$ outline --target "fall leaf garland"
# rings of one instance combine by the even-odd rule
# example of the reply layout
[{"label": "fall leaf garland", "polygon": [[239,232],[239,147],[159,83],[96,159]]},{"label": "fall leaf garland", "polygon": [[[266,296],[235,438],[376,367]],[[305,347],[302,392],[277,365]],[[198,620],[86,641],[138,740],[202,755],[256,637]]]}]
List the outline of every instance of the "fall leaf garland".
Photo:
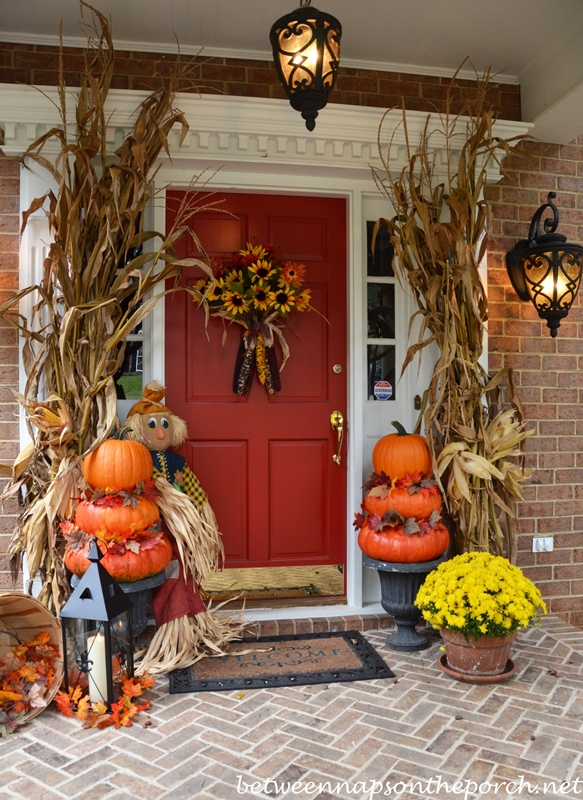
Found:
[{"label": "fall leaf garland", "polygon": [[382,472],[378,474],[374,472],[371,473],[368,481],[363,486],[364,490],[383,498],[388,496],[392,488],[405,488],[410,495],[417,494],[439,494],[439,489],[436,480],[432,477],[427,478],[421,473],[415,471],[411,473],[406,472],[404,478],[394,479]]},{"label": "fall leaf garland", "polygon": [[413,518],[407,518],[392,509],[381,514],[370,514],[363,504],[361,507],[362,513],[355,514],[354,526],[358,531],[367,523],[370,528],[376,532],[379,532],[398,527],[407,537],[417,532],[421,538],[430,531],[435,529],[441,517],[437,511],[433,511],[427,519],[421,520]]},{"label": "fall leaf garland", "polygon": [[[66,542],[66,549],[75,551],[88,550],[94,538],[98,539],[103,553],[112,553],[116,555],[122,555],[128,550],[138,554],[141,549],[150,550],[159,543],[163,534],[160,521],[143,530],[126,532],[114,531],[108,531],[104,528],[100,528],[97,532],[87,533],[73,520],[65,520],[59,526]],[[148,499],[154,502],[158,502],[160,497],[153,480],[140,481],[132,492],[113,490],[94,489],[88,488],[77,498],[94,505],[111,507],[128,506],[135,509],[140,498]]]}]

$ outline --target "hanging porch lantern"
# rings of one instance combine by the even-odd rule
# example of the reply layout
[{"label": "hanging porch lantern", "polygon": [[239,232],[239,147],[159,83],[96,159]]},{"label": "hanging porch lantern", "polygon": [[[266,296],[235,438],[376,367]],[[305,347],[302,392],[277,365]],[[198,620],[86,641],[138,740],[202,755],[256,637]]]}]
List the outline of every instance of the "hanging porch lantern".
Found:
[{"label": "hanging porch lantern", "polygon": [[100,563],[102,556],[95,539],[89,555],[90,565],[60,612],[62,629],[64,660],[64,692],[80,687],[88,695],[92,703],[103,702],[110,711],[112,704],[118,702],[121,692],[122,681],[134,675],[131,611],[133,603]]},{"label": "hanging porch lantern", "polygon": [[300,0],[300,7],[277,20],[272,27],[270,35],[275,65],[280,81],[294,109],[301,112],[309,131],[313,131],[319,110],[325,107],[330,93],[335,85],[339,64],[340,42],[342,31],[339,21],[331,15],[310,7],[311,0]]},{"label": "hanging porch lantern", "polygon": [[[556,233],[559,221],[558,210],[552,201],[556,196],[556,192],[549,192],[545,203],[534,213],[530,226],[528,240],[520,240],[506,256],[506,266],[511,283],[518,296],[523,300],[531,300],[540,317],[546,321],[553,338],[556,336],[562,320],[566,317],[577,295],[583,270],[583,246],[567,242],[566,236]],[[553,217],[545,219],[543,224],[544,234],[540,230],[540,224],[543,212],[548,208],[552,210]]]}]

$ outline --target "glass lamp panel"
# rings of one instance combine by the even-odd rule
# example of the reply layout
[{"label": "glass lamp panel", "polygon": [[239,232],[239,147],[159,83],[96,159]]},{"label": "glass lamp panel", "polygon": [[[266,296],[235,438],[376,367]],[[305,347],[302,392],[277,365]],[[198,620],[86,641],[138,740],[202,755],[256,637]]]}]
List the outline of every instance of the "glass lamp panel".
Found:
[{"label": "glass lamp panel", "polygon": [[336,29],[331,26],[329,22],[324,21],[325,46],[323,51],[322,74],[322,83],[324,88],[331,88],[334,82],[339,63],[339,58],[340,44]]},{"label": "glass lamp panel", "polygon": [[104,627],[105,623],[72,618],[65,620],[65,647],[67,678],[69,689],[80,689],[82,695],[88,694],[92,704],[102,700],[107,704],[107,693]]},{"label": "glass lamp panel", "polygon": [[[90,621],[72,618],[63,620],[65,636],[65,667],[67,671],[67,684],[70,690],[80,689],[81,696],[88,694],[91,704],[102,702],[108,706],[117,701],[121,694],[122,680],[133,675],[133,658],[128,613],[123,613],[110,622],[102,621]],[[113,693],[112,697],[108,697],[108,662],[110,662]],[[107,627],[109,627],[109,644],[108,646]]]},{"label": "glass lamp panel", "polygon": [[280,67],[289,91],[293,92],[300,88],[304,89],[313,83],[318,58],[315,31],[309,24],[292,22],[277,32],[278,56]]},{"label": "glass lamp panel", "polygon": [[583,255],[581,252],[565,251],[561,251],[557,254],[559,266],[557,278],[557,291],[558,301],[561,307],[570,307],[574,301],[578,292],[583,266]]},{"label": "glass lamp panel", "polygon": [[552,261],[549,261],[547,254],[536,254],[524,260],[524,271],[527,287],[533,303],[538,310],[545,310],[551,308],[553,303],[554,287],[554,283]]}]

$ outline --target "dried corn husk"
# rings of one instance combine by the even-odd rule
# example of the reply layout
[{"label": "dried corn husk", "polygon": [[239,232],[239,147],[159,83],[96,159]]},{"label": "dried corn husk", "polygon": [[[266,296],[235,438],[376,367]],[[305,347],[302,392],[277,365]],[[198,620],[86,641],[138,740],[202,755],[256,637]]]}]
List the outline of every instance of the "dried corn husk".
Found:
[{"label": "dried corn husk", "polygon": [[218,569],[219,560],[223,558],[223,545],[214,513],[208,501],[200,511],[184,493],[174,488],[164,477],[159,476],[155,483],[160,495],[158,506],[165,523],[176,542],[185,575],[192,575],[196,583],[199,585]]},{"label": "dried corn husk", "polygon": [[[61,124],[40,136],[28,149],[22,161],[46,169],[56,187],[34,201],[23,214],[23,229],[33,211],[45,210],[52,238],[39,284],[25,288],[0,304],[0,315],[17,328],[24,341],[23,358],[27,381],[19,400],[26,414],[33,447],[22,453],[13,466],[12,480],[4,496],[21,495],[24,503],[10,543],[13,567],[16,571],[26,550],[32,576],[38,570],[43,582],[42,601],[56,613],[70,592],[62,562],[64,544],[58,529],[79,489],[79,465],[84,455],[97,447],[116,427],[117,401],[113,377],[123,362],[126,338],[165,294],[179,290],[178,283],[183,267],[197,265],[209,273],[207,260],[178,259],[173,246],[184,235],[195,237],[185,222],[195,212],[217,204],[187,192],[174,228],[165,234],[144,227],[147,209],[155,200],[153,181],[162,153],[169,155],[168,134],[175,125],[180,126],[182,142],[189,129],[185,117],[173,104],[179,84],[189,80],[189,65],[177,58],[175,71],[137,108],[133,126],[114,154],[109,153],[105,105],[113,76],[115,55],[108,18],[82,0],[80,9],[91,16],[81,89],[73,102],[67,95],[63,73],[58,88]],[[34,310],[32,319],[25,320],[14,314],[21,299],[31,295]],[[44,155],[46,145],[59,148],[54,161]],[[208,555],[200,558],[208,570]]]},{"label": "dried corn husk", "polygon": [[[378,220],[374,234],[383,223],[388,226],[395,251],[398,279],[410,287],[418,308],[415,317],[421,320],[418,342],[410,345],[402,370],[430,344],[436,343],[441,351],[425,398],[423,420],[437,476],[444,491],[447,509],[455,524],[458,551],[487,550],[513,558],[515,550],[512,498],[521,499],[520,485],[531,474],[509,459],[522,457],[522,445],[530,432],[525,429],[521,404],[508,369],[501,370],[490,379],[480,364],[488,312],[486,293],[478,270],[486,251],[490,212],[484,197],[488,166],[494,161],[502,168],[501,159],[516,148],[494,135],[494,115],[487,99],[490,77],[488,72],[478,80],[475,95],[458,114],[451,113],[456,77],[451,81],[446,102],[446,112],[438,118],[428,118],[418,146],[414,148],[407,126],[407,115],[403,108],[402,128],[405,136],[408,163],[398,176],[391,174],[392,139],[386,153],[381,144],[382,123],[379,132],[379,150],[383,167],[372,171],[378,188],[391,200],[396,217]],[[436,177],[434,138],[445,153],[446,176]]]},{"label": "dried corn husk", "polygon": [[193,617],[180,617],[161,626],[156,632],[151,643],[136,668],[137,674],[148,673],[154,675],[189,666],[205,657],[226,655],[228,642],[241,638],[243,631],[250,623],[243,620],[242,615],[223,615],[218,613],[225,603],[221,603],[214,609],[209,605],[207,612],[200,613]]}]

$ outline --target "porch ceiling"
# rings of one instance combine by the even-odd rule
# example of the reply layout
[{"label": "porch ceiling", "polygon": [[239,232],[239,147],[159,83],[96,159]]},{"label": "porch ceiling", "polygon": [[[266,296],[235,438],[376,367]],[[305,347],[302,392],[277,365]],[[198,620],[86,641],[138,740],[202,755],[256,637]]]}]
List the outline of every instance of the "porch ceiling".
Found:
[{"label": "porch ceiling", "polygon": [[[567,142],[583,134],[583,61],[580,44],[583,27],[583,2],[575,0],[390,0],[314,0],[314,5],[337,16],[343,25],[342,64],[395,71],[442,75],[451,75],[467,55],[478,72],[490,66],[503,82],[520,84],[524,121],[535,121],[534,134],[547,141]],[[203,46],[205,54],[270,60],[268,35],[272,22],[295,6],[293,0],[126,0],[95,0],[96,7],[111,16],[117,48],[174,53],[177,37],[184,53],[198,52]],[[27,0],[25,5],[0,0],[2,41],[57,44],[60,19],[66,44],[82,45],[78,3],[67,0]]]}]

